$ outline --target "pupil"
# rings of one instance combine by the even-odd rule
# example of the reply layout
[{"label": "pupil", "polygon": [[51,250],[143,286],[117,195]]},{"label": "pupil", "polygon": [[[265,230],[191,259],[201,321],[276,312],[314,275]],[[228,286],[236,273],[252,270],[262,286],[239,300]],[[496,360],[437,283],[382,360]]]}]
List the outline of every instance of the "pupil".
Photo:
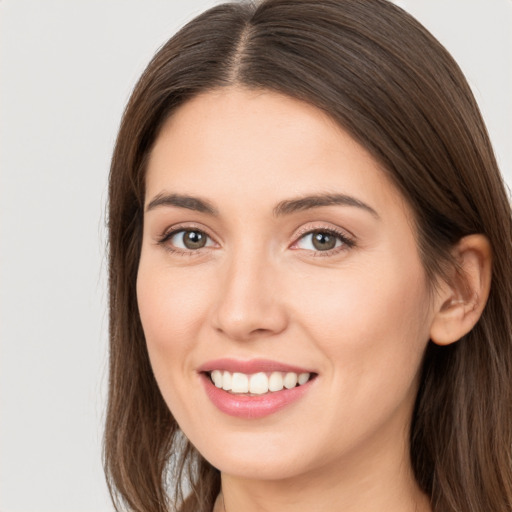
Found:
[{"label": "pupil", "polygon": [[317,232],[313,234],[313,244],[316,249],[321,251],[324,250],[328,250],[334,248],[336,244],[336,238],[328,233],[322,232]]},{"label": "pupil", "polygon": [[206,238],[203,233],[196,231],[189,231],[185,233],[183,239],[184,245],[189,249],[196,249],[204,247],[206,242]]}]

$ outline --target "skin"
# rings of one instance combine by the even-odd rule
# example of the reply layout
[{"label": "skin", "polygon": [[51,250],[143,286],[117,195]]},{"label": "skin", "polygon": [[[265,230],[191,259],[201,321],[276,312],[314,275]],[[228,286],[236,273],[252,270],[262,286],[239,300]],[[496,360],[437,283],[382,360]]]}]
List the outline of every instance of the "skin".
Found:
[{"label": "skin", "polygon": [[[222,472],[222,491],[215,510],[238,511],[429,511],[430,506],[412,478],[407,433],[418,384],[418,373],[424,351],[439,312],[446,312],[449,296],[431,292],[418,252],[410,208],[375,160],[324,113],[311,106],[279,94],[233,87],[206,93],[184,104],[164,125],[152,151],[146,177],[146,207],[161,194],[178,193],[206,199],[219,211],[217,215],[167,204],[146,208],[141,257],[137,283],[138,303],[151,363],[162,395],[184,433],[207,460]],[[319,375],[303,398],[272,415],[251,420],[232,417],[219,411],[208,399],[196,369],[205,362],[222,357],[241,359],[265,358],[312,369]],[[374,211],[352,205],[329,205],[275,216],[272,209],[283,200],[321,193],[344,194],[363,202]],[[306,232],[313,230],[336,230],[353,240],[329,252],[316,250]],[[180,248],[181,235],[160,242],[173,229],[199,230],[209,236],[207,246],[197,249]]]}]

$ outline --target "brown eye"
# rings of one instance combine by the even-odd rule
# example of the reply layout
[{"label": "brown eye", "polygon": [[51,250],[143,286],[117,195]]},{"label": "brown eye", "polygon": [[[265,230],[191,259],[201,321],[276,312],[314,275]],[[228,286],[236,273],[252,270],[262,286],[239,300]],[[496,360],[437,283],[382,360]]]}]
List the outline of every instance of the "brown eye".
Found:
[{"label": "brown eye", "polygon": [[183,237],[183,243],[187,249],[198,249],[204,247],[206,243],[206,236],[202,233],[198,231],[185,231]]},{"label": "brown eye", "polygon": [[207,246],[212,245],[211,241],[207,234],[199,230],[192,229],[186,230],[182,229],[173,233],[168,237],[166,239],[170,245],[177,249],[186,250],[197,250]]},{"label": "brown eye", "polygon": [[335,249],[350,248],[355,244],[350,239],[340,233],[324,229],[318,229],[307,232],[299,238],[294,247],[318,253],[325,252]]},{"label": "brown eye", "polygon": [[317,231],[312,233],[312,244],[315,249],[319,251],[323,251],[328,250],[335,248],[337,240],[336,236],[330,233],[323,231]]}]

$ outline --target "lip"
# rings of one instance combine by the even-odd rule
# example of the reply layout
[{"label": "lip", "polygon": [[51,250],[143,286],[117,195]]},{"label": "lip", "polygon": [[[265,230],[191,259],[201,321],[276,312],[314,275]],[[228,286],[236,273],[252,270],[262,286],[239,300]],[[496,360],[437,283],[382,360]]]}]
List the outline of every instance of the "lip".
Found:
[{"label": "lip", "polygon": [[255,359],[248,361],[242,361],[231,359],[220,359],[208,362],[198,368],[199,376],[209,399],[221,412],[234,417],[246,419],[257,419],[273,414],[298,401],[309,391],[316,379],[316,375],[305,384],[289,389],[254,396],[233,394],[216,387],[207,373],[217,369],[232,372],[238,372],[248,374],[252,374],[260,372],[271,372],[275,371],[301,373],[316,373],[307,369],[264,359]]},{"label": "lip", "polygon": [[312,370],[275,361],[263,359],[254,359],[245,361],[228,358],[223,358],[206,362],[198,368],[198,372],[210,372],[214,370],[219,370],[228,371],[232,373],[236,372],[248,374],[248,375],[260,372],[272,372],[276,371],[285,372],[293,372],[298,374],[303,373],[317,373]]}]

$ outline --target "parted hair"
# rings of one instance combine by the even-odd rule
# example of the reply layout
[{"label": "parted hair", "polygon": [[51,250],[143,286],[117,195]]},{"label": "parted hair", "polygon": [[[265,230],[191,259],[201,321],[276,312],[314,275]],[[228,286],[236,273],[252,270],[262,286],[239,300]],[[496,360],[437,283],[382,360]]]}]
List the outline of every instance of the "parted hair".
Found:
[{"label": "parted hair", "polygon": [[511,512],[512,502],[512,226],[510,202],[479,109],[461,70],[443,46],[411,16],[386,0],[267,0],[221,4],[194,18],[158,51],[140,78],[125,109],[111,164],[108,207],[110,322],[109,386],[104,445],[104,466],[115,509],[142,512],[210,512],[220,488],[220,472],[208,463],[184,437],[161,395],[151,369],[137,305],[136,280],[141,248],[146,162],[161,127],[175,109],[200,93],[232,85],[274,91],[309,103],[326,112],[376,159],[412,208],[421,258],[431,283],[443,278],[453,263],[450,250],[464,236],[480,232],[489,239],[492,250],[492,278],[490,296],[478,324],[457,343],[442,347],[429,342],[424,356],[419,389],[410,425],[410,455],[416,481],[430,499],[434,512]]}]

